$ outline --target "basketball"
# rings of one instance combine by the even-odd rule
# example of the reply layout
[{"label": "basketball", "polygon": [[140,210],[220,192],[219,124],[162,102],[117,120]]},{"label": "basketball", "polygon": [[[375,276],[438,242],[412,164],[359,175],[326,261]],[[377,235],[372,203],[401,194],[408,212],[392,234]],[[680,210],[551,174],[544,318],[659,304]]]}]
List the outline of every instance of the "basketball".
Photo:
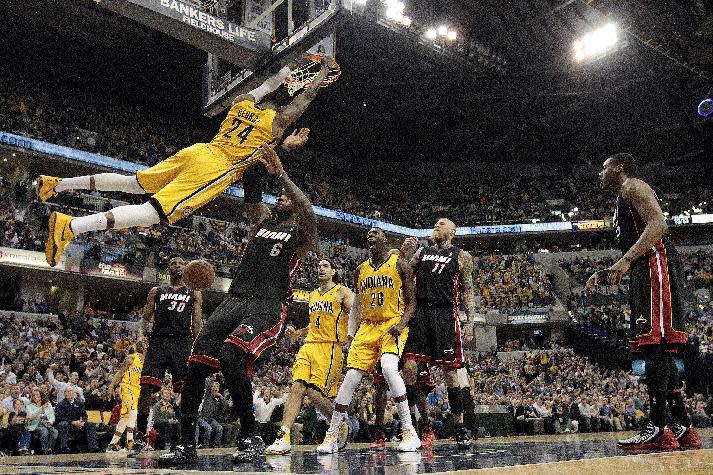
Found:
[{"label": "basketball", "polygon": [[200,290],[210,288],[215,280],[215,270],[212,264],[204,260],[193,260],[186,265],[183,274],[183,281],[188,287],[194,290]]}]

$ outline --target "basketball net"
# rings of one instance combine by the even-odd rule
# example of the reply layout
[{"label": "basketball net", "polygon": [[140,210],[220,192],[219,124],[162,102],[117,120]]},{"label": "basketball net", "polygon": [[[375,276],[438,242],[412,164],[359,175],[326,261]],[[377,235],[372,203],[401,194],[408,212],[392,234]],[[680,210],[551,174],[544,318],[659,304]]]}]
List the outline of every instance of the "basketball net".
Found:
[{"label": "basketball net", "polygon": [[[307,63],[295,69],[285,80],[285,85],[290,96],[294,96],[298,91],[309,86],[311,82],[319,73],[322,67],[321,61],[323,56],[319,54],[309,54]],[[332,84],[339,78],[341,71],[339,65],[335,62],[327,75],[319,87],[326,87]]]}]

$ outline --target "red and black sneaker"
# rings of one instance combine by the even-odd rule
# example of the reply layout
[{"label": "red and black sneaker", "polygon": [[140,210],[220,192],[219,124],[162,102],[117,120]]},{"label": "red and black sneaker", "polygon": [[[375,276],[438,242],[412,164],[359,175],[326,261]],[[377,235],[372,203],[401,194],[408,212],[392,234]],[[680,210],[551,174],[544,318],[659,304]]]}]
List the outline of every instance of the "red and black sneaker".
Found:
[{"label": "red and black sneaker", "polygon": [[436,439],[436,435],[432,427],[429,425],[423,427],[421,437],[422,447],[425,448],[431,447],[433,443]]},{"label": "red and black sneaker", "polygon": [[660,428],[650,422],[644,427],[640,433],[628,439],[618,441],[618,446],[623,449],[628,450],[674,450],[679,448],[680,446],[676,438],[669,428]]},{"label": "red and black sneaker", "polygon": [[676,422],[671,425],[671,430],[678,442],[681,448],[689,449],[690,448],[702,448],[702,441],[694,426],[685,426],[682,424]]},{"label": "red and black sneaker", "polygon": [[377,430],[373,441],[370,446],[371,449],[385,449],[386,445],[385,440],[385,434],[383,430]]}]

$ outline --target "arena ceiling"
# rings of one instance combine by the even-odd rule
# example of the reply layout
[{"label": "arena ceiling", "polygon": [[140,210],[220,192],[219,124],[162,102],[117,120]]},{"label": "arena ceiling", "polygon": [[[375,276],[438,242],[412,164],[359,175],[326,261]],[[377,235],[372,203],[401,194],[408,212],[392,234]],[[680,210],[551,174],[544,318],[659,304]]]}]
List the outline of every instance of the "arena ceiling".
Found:
[{"label": "arena ceiling", "polygon": [[[468,47],[476,43],[504,61],[500,71],[454,56],[434,54],[411,37],[360,18],[347,24],[338,34],[338,58],[344,73],[338,82],[323,93],[299,123],[313,129],[312,147],[356,166],[370,160],[398,162],[400,167],[425,161],[534,162],[574,164],[601,160],[607,153],[625,149],[651,160],[698,157],[710,143],[713,133],[699,122],[694,109],[711,87],[713,48],[711,25],[713,6],[711,0],[689,0],[674,2],[567,0],[404,0],[408,14],[422,25],[449,23]],[[85,76],[79,87],[92,83],[130,101],[138,96],[152,104],[168,103],[184,113],[180,120],[199,120],[196,105],[201,94],[202,54],[167,37],[109,16],[101,17],[101,11],[91,0],[28,0],[22,4],[0,0],[5,42],[12,45],[15,63],[50,54],[67,64],[64,73]],[[578,63],[572,59],[572,44],[579,36],[611,20],[625,30],[619,48],[597,61]],[[78,7],[93,14],[76,15]]]}]

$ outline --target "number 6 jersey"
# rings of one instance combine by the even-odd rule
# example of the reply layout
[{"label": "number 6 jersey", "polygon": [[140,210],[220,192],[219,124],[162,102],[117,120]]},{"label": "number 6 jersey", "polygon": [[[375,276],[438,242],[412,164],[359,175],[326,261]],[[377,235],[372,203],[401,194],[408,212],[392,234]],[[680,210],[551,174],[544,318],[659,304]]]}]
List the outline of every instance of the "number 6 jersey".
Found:
[{"label": "number 6 jersey", "polygon": [[166,336],[189,335],[191,334],[193,310],[195,300],[193,291],[184,286],[175,289],[167,285],[163,285],[158,288],[154,303],[154,308],[155,312],[152,336]]},{"label": "number 6 jersey", "polygon": [[398,254],[391,254],[384,263],[375,268],[370,259],[361,264],[356,285],[357,294],[362,310],[361,315],[364,320],[377,322],[390,320],[403,314],[404,308],[402,300],[402,281],[397,269]]},{"label": "number 6 jersey", "polygon": [[280,222],[272,217],[261,223],[245,248],[241,262],[235,271],[229,292],[233,295],[242,297],[283,300],[289,296],[291,291],[290,286],[292,278],[299,264],[298,260],[295,255],[299,246],[304,239],[296,222],[292,219]]}]

